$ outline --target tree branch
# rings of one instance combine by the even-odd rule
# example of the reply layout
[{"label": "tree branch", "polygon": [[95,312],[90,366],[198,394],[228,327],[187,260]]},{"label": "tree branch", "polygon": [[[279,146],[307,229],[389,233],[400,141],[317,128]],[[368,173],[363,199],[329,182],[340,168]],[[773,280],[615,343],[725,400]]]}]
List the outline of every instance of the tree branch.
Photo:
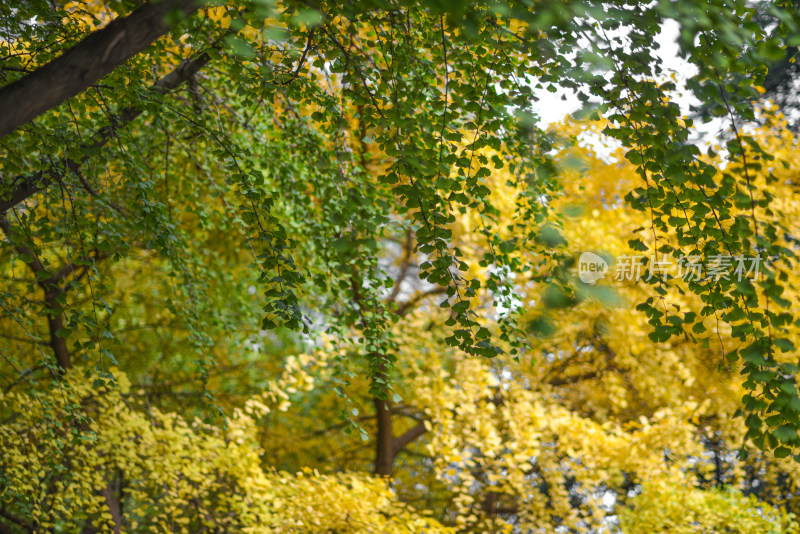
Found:
[{"label": "tree branch", "polygon": [[[34,529],[33,525],[22,519],[14,516],[10,514],[4,509],[0,509],[0,517],[28,531],[29,532],[33,532]],[[0,527],[5,528],[6,531],[0,530],[0,532],[15,532],[8,527],[0,523]]]},{"label": "tree branch", "polygon": [[596,378],[600,375],[600,371],[591,371],[582,374],[559,377],[555,377],[547,381],[548,384],[555,387],[573,384],[584,381]]},{"label": "tree branch", "polygon": [[430,296],[445,294],[448,288],[444,286],[437,286],[430,290],[418,293],[412,297],[398,305],[396,312],[397,316],[403,316],[410,311],[419,303],[426,298]]},{"label": "tree branch", "polygon": [[114,526],[113,534],[119,534],[122,532],[123,522],[123,518],[120,504],[114,493],[113,483],[109,482],[107,486],[101,491],[101,494],[104,498],[110,514],[112,518]]},{"label": "tree branch", "polygon": [[401,435],[393,438],[393,456],[395,456],[404,448],[412,442],[424,434],[427,430],[423,422],[422,421]]},{"label": "tree branch", "polygon": [[[17,185],[12,187],[10,193],[0,194],[0,215],[37,193],[45,189],[61,176],[56,168],[52,168],[47,171],[38,172],[29,176],[18,177],[11,182]],[[211,60],[207,52],[202,52],[194,57],[184,60],[175,69],[153,84],[150,90],[162,94],[166,94],[173,90],[192,77]],[[90,142],[80,148],[84,151],[100,148],[110,140],[114,132],[131,122],[143,112],[141,108],[134,106],[129,106],[121,111],[113,118],[111,123],[97,131]],[[69,160],[64,161],[64,167],[78,173],[82,164],[89,159],[87,155],[80,162]]]},{"label": "tree branch", "polygon": [[128,16],[114,20],[103,28],[94,32],[56,59],[38,68],[30,74],[0,90],[0,138],[86,89],[127,60],[145,49],[170,29],[165,19],[172,12],[179,10],[188,15],[199,9],[196,0],[165,0],[157,3],[146,3]]},{"label": "tree branch", "polygon": [[401,261],[401,266],[400,271],[395,281],[393,289],[391,293],[385,300],[388,303],[396,302],[395,301],[400,292],[403,281],[404,282],[412,263],[413,245],[413,231],[410,227],[406,233],[406,239],[404,247],[403,257]]},{"label": "tree branch", "polygon": [[71,367],[71,359],[65,338],[58,336],[57,332],[64,327],[61,301],[64,294],[64,291],[60,284],[60,280],[53,275],[47,276],[49,272],[43,265],[33,249],[26,244],[15,241],[10,224],[4,216],[0,216],[0,228],[4,232],[16,251],[23,257],[25,262],[35,275],[36,282],[42,289],[44,293],[44,301],[50,337],[50,345],[53,350],[58,365],[65,370]]}]

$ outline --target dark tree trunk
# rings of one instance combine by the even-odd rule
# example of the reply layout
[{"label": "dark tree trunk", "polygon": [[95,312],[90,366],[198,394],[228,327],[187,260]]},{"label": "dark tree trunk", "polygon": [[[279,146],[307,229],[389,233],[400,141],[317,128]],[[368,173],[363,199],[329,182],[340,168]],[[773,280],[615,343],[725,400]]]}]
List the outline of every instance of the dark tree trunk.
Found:
[{"label": "dark tree trunk", "polygon": [[374,403],[376,411],[377,431],[376,446],[375,474],[382,476],[391,476],[394,458],[392,426],[391,401],[375,398]]},{"label": "dark tree trunk", "polygon": [[60,287],[55,287],[45,288],[45,304],[47,311],[48,328],[50,335],[50,345],[53,350],[57,362],[60,367],[65,370],[71,368],[71,360],[66,338],[58,336],[57,333],[64,325],[63,320],[63,312],[58,301],[63,292]]},{"label": "dark tree trunk", "polygon": [[64,295],[64,290],[60,284],[63,276],[67,273],[68,269],[60,270],[57,274],[45,277],[47,273],[42,263],[32,248],[26,244],[14,240],[20,239],[20,235],[15,237],[9,221],[4,217],[0,216],[0,227],[8,239],[12,242],[17,253],[26,258],[26,263],[33,273],[37,283],[44,292],[44,302],[50,340],[50,345],[53,350],[58,365],[64,370],[71,367],[70,355],[65,338],[59,336],[58,332],[63,326],[63,315],[62,302]]}]

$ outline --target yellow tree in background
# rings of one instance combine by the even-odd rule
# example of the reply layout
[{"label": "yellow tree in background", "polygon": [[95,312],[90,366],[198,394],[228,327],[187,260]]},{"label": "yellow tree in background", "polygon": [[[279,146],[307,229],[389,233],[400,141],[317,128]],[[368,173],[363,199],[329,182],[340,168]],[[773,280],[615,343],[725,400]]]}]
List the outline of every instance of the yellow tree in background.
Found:
[{"label": "yellow tree in background", "polygon": [[[391,377],[395,398],[386,401],[367,394],[369,375],[351,366],[369,364],[355,329],[350,337],[322,337],[301,351],[288,339],[284,345],[253,332],[238,344],[217,346],[220,369],[209,374],[207,385],[228,417],[223,429],[203,422],[192,413],[191,372],[159,368],[172,382],[151,373],[147,358],[129,377],[115,369],[119,387],[95,389],[77,367],[47,393],[33,397],[14,384],[3,396],[2,458],[3,519],[12,531],[60,530],[310,532],[550,532],[558,528],[591,533],[603,528],[630,532],[795,532],[799,470],[795,461],[777,459],[744,442],[741,421],[734,418],[746,391],[726,349],[736,341],[710,323],[708,337],[656,340],[643,312],[635,308],[650,289],[634,280],[616,280],[620,259],[640,253],[628,241],[648,230],[645,214],[628,208],[619,198],[642,178],[617,153],[600,157],[584,145],[604,124],[570,122],[557,128],[563,142],[554,157],[564,189],[551,202],[553,216],[539,238],[551,253],[541,261],[541,272],[514,280],[525,303],[530,350],[516,357],[475,358],[445,343],[450,334],[440,307],[443,291],[415,277],[423,257],[414,253],[413,233],[406,232],[385,243],[384,256],[398,283],[383,296],[396,304],[393,334],[398,348]],[[797,226],[792,177],[800,165],[794,153],[795,139],[776,119],[757,134],[782,163],[756,180],[780,202],[771,215],[790,232]],[[468,257],[481,257],[487,248],[480,213],[468,209],[452,224],[453,242]],[[147,281],[159,262],[145,262],[142,269],[139,307],[120,317],[119,328],[158,317],[159,286]],[[575,258],[591,250],[611,263],[605,278],[592,285],[580,283]],[[501,170],[490,176],[501,213],[511,213],[521,193]],[[686,314],[702,305],[695,296],[677,293],[665,294],[658,305]],[[156,347],[147,335],[132,339],[145,356]],[[513,240],[512,221],[499,217],[500,238]],[[160,338],[161,350],[180,350],[180,337]],[[136,278],[119,277],[114,291],[127,292]],[[491,295],[478,295],[472,304],[477,309],[490,305]],[[471,276],[489,277],[488,270],[476,266]],[[669,241],[675,237],[657,233],[657,240]],[[725,170],[739,180],[734,164]]]}]

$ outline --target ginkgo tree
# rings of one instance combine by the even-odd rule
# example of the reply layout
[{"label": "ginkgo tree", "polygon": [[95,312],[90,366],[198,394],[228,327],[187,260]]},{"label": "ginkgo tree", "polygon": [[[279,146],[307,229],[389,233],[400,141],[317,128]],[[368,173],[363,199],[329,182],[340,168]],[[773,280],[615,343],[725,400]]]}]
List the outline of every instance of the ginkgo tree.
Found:
[{"label": "ginkgo tree", "polygon": [[[391,384],[401,399],[376,401],[369,396],[368,362],[358,339],[323,338],[314,350],[299,351],[289,343],[257,337],[218,356],[220,372],[210,372],[206,382],[230,416],[224,428],[173,414],[201,404],[182,380],[192,372],[162,367],[116,372],[121,384],[98,389],[80,374],[68,373],[59,390],[33,397],[18,384],[3,399],[4,410],[16,416],[3,426],[4,470],[10,504],[4,510],[12,526],[138,530],[196,530],[204,527],[234,530],[315,532],[323,525],[354,533],[370,529],[480,532],[569,528],[583,533],[602,527],[631,532],[753,531],[791,532],[796,520],[797,464],[748,447],[748,457],[738,457],[743,435],[733,416],[745,390],[730,364],[720,369],[720,348],[684,339],[654,343],[646,317],[629,305],[648,292],[647,284],[613,280],[613,271],[570,305],[553,306],[551,280],[519,281],[531,301],[529,355],[518,360],[474,358],[446,344],[450,329],[434,304],[443,297],[434,287],[408,282],[393,331],[398,348]],[[573,254],[588,249],[619,258],[636,251],[626,242],[643,221],[643,215],[612,199],[638,179],[634,167],[620,159],[605,161],[575,144],[553,154],[566,186],[564,194],[552,202],[562,240],[552,248]],[[482,255],[487,243],[472,230],[478,213],[467,211],[451,229],[465,256]],[[759,135],[762,143],[784,152],[790,168],[778,174],[786,179],[794,170],[793,136],[777,128]],[[421,259],[409,260],[402,238],[393,253],[387,253],[387,269],[412,272]],[[62,421],[74,416],[73,395],[80,399],[84,426],[65,433]],[[590,127],[570,124],[559,127],[560,137],[577,141]],[[491,178],[509,203],[515,198],[500,172]],[[392,489],[370,475],[388,465],[392,476]],[[570,187],[582,187],[583,209],[576,209]],[[339,415],[345,402],[358,431]],[[779,212],[793,226],[792,206]],[[341,362],[350,362],[351,375],[341,373]],[[730,333],[721,333],[721,343],[732,343]],[[489,274],[476,269],[471,275],[481,279]],[[170,350],[172,339],[158,334]]]},{"label": "ginkgo tree", "polygon": [[[182,528],[278,529],[266,510],[249,516],[230,502],[215,500],[227,492],[254,498],[276,479],[269,468],[337,470],[324,449],[335,431],[339,467],[397,477],[393,490],[364,474],[346,480],[325,474],[317,482],[415,503],[421,478],[440,522],[464,529],[567,526],[590,529],[606,520],[595,501],[605,488],[619,497],[642,481],[641,514],[621,515],[623,525],[656,520],[647,500],[684,494],[701,522],[719,517],[709,507],[756,507],[743,495],[678,488],[707,476],[707,469],[686,467],[710,449],[716,459],[738,449],[735,476],[763,461],[776,481],[795,480],[782,458],[797,453],[800,404],[796,385],[793,193],[790,136],[778,121],[755,134],[755,105],[769,64],[797,42],[797,16],[791,3],[768,6],[771,26],[762,28],[764,6],[695,2],[467,3],[354,1],[349,3],[135,1],[58,4],[35,0],[0,7],[0,93],[2,318],[5,442],[12,452],[2,474],[12,528],[178,529],[160,519],[195,506]],[[706,270],[715,257],[747,257],[763,266],[755,278],[707,276],[690,281],[657,273],[620,293],[580,283],[574,276],[575,258],[582,250],[643,256],[643,269],[692,256]],[[206,425],[256,421],[243,449],[192,480],[177,461],[157,467],[146,446],[125,459],[105,460],[120,440],[109,420],[127,421],[134,435],[179,431],[191,450],[235,448],[236,438]],[[614,165],[576,155],[563,146],[575,127],[545,132],[537,124],[537,92],[570,88],[605,117],[601,132],[625,147]],[[676,101],[687,90],[730,131],[707,155],[690,140],[696,130]],[[668,20],[678,22],[680,55],[695,70],[682,88],[665,76],[654,38]],[[121,512],[157,498],[153,475],[175,480],[175,501],[137,517]],[[243,483],[230,464],[238,454],[260,458],[264,480]],[[45,469],[25,443],[46,442],[60,452]],[[416,512],[383,500],[381,518],[416,521]],[[741,521],[788,521],[778,512]],[[716,391],[719,410],[709,409],[702,396]],[[205,421],[185,427],[171,412]],[[588,453],[584,436],[596,436],[599,450]],[[333,420],[327,430],[308,427],[321,418]],[[670,469],[655,470],[668,448]],[[86,512],[67,511],[84,498]],[[220,482],[201,489],[197,477]],[[35,471],[39,485],[24,482]]]}]

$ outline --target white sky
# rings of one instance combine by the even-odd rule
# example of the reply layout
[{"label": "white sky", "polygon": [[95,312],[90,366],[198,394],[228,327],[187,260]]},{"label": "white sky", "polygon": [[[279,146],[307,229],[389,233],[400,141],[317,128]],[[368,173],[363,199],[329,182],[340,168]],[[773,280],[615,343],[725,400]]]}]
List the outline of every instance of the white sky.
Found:
[{"label": "white sky", "polygon": [[[679,27],[677,22],[670,20],[662,26],[662,30],[655,40],[659,44],[659,49],[656,55],[661,59],[664,72],[667,76],[674,73],[677,81],[677,85],[681,93],[674,99],[680,106],[684,114],[688,116],[690,105],[698,103],[697,99],[687,93],[685,86],[686,79],[696,73],[695,67],[679,57],[677,40],[679,33]],[[571,90],[560,89],[555,93],[551,93],[545,90],[540,90],[536,93],[539,99],[536,105],[536,111],[540,117],[540,124],[542,128],[561,121],[565,116],[581,109],[582,104]],[[695,141],[703,148],[714,142],[719,136],[719,132],[730,127],[724,118],[714,120],[706,125],[695,122],[696,137]],[[592,142],[593,147],[601,156],[609,152],[608,148],[602,150],[602,141]]]}]

